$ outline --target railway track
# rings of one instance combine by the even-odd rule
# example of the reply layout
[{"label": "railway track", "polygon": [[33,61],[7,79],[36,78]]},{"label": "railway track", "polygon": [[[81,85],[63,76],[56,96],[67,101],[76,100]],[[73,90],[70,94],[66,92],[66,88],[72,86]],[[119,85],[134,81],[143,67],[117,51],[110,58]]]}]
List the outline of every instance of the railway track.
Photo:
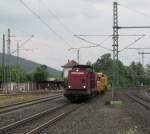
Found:
[{"label": "railway track", "polygon": [[[64,117],[68,115],[80,107],[83,104],[77,105],[73,105],[69,103],[65,103],[65,104],[57,106],[58,107],[51,108],[42,112],[39,113],[26,118],[16,122],[10,124],[6,126],[1,127],[0,129],[0,133],[5,133],[5,134],[9,133],[14,134],[12,133],[18,134],[34,134],[40,131],[46,127],[49,126],[53,125],[58,121]],[[62,111],[60,110],[65,109]],[[32,127],[31,125],[32,123]]]},{"label": "railway track", "polygon": [[133,94],[129,93],[127,93],[127,96],[139,104],[143,106],[147,109],[150,110],[150,100],[148,100],[138,95]]},{"label": "railway track", "polygon": [[35,91],[29,92],[15,93],[0,93],[0,96],[11,96],[9,97],[14,96],[18,96],[31,95],[36,95],[34,94],[38,95],[43,94],[55,93],[59,94],[57,93],[62,93],[65,91],[61,90],[56,90],[58,91],[54,90],[49,90],[51,91]]},{"label": "railway track", "polygon": [[37,99],[32,100],[24,102],[16,103],[8,105],[2,106],[0,106],[0,114],[2,114],[15,110],[29,106],[36,104],[42,103],[48,101],[53,100],[59,98],[63,96],[62,94],[57,94],[59,95],[47,96],[49,97],[44,97]]},{"label": "railway track", "polygon": [[37,127],[26,133],[27,134],[34,134],[38,133],[45,128],[49,126],[51,126],[55,124],[56,122],[57,124],[57,120],[58,121],[64,117],[68,115],[78,109],[81,105],[78,106],[72,109],[62,113],[62,114],[59,115],[55,117],[41,125]]}]

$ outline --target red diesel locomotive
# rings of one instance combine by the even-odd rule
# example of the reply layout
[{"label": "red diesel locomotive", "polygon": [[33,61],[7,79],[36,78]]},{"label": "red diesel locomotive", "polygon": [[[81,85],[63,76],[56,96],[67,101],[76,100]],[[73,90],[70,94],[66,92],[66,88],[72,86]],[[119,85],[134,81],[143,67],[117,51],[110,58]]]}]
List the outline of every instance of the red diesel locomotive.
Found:
[{"label": "red diesel locomotive", "polygon": [[88,65],[76,65],[72,68],[73,69],[69,71],[68,76],[68,86],[65,91],[64,96],[65,96],[71,101],[78,101],[78,100],[92,96],[96,91],[96,73],[94,72],[92,67]]}]

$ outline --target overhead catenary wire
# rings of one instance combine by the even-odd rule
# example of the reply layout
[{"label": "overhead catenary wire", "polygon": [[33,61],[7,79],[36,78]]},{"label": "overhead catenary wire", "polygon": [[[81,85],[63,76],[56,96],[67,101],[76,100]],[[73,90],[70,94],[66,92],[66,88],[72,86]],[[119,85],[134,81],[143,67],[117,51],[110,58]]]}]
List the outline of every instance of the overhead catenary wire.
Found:
[{"label": "overhead catenary wire", "polygon": [[[117,4],[120,6],[127,9],[136,13],[144,16],[148,18],[150,18],[150,15],[137,10],[133,9],[130,8],[121,4]],[[131,27],[119,27],[122,28],[150,28],[150,26],[131,26],[133,27],[129,26]],[[139,37],[139,41],[142,37],[143,39],[143,35],[140,39]],[[150,32],[145,33],[148,34]],[[136,43],[138,40],[137,38],[137,40]],[[134,42],[133,43],[134,45]],[[132,43],[131,44],[132,46]],[[127,47],[127,49],[128,49],[128,48]]]},{"label": "overhead catenary wire", "polygon": [[[64,23],[58,15],[56,15],[56,14],[53,10],[52,12],[52,8],[51,10],[47,5],[44,0],[40,0],[39,2],[41,2],[44,7],[48,9],[47,10],[50,16],[51,14],[59,23],[63,28],[64,30],[70,34],[71,34],[71,36],[74,35],[74,32]],[[81,41],[80,44],[82,44]],[[73,36],[73,37],[74,37],[75,36]],[[79,41],[79,40],[78,39],[78,41]]]},{"label": "overhead catenary wire", "polygon": [[[94,34],[96,35],[84,34],[75,35],[77,34],[73,35],[76,36],[88,36],[86,37],[91,36],[114,36],[110,34],[111,35],[107,34],[109,35],[105,34],[96,34],[98,35]],[[120,35],[120,34],[117,36],[141,36],[145,34],[124,34]]]},{"label": "overhead catenary wire", "polygon": [[56,35],[59,39],[63,40],[64,44],[65,43],[70,47],[72,47],[72,45],[67,41],[59,34],[51,27],[50,26],[46,21],[41,18],[41,16],[28,6],[23,0],[19,0],[23,6],[27,9],[39,20],[40,20],[41,23],[47,27],[49,31]]},{"label": "overhead catenary wire", "polygon": [[140,14],[146,17],[150,18],[150,15],[147,14],[137,10],[133,9],[130,8],[121,4],[117,4],[120,6],[134,12],[138,14]]},{"label": "overhead catenary wire", "polygon": [[[150,18],[150,15],[134,9],[132,9],[128,7],[121,4],[118,4],[120,6],[129,10],[136,13],[144,16]],[[129,47],[128,46],[121,50],[119,51],[122,51],[126,49],[135,49],[135,48],[129,48],[131,45],[135,44],[135,43],[144,37],[144,35],[134,41],[134,42],[129,45]],[[149,26],[141,26],[141,27],[136,27],[136,26],[135,27],[125,27],[125,28],[148,28]],[[142,48],[138,48],[137,51],[138,49],[142,49]],[[147,48],[144,48],[144,49],[147,49]],[[147,32],[148,34],[149,32]],[[149,48],[148,49],[149,49]]]},{"label": "overhead catenary wire", "polygon": [[120,52],[125,51],[123,50],[127,49],[140,40],[146,36],[144,35],[142,35],[142,36],[138,38],[128,45],[119,51]]},{"label": "overhead catenary wire", "polygon": [[140,48],[129,48],[127,49],[135,50],[139,50],[150,49],[150,47],[145,48],[147,47],[144,48],[140,47],[142,48],[138,47]]},{"label": "overhead catenary wire", "polygon": [[4,26],[8,28],[9,27],[11,29],[13,29],[13,31],[16,31],[22,34],[27,35],[32,35],[26,31],[24,31],[24,30],[17,27],[17,28],[13,25],[11,23],[11,25],[5,22],[6,23],[1,23],[0,25]]},{"label": "overhead catenary wire", "polygon": [[74,49],[86,48],[99,47],[100,47],[107,50],[111,51],[113,50],[106,47],[102,46],[103,43],[107,41],[110,37],[109,35],[107,38],[106,38],[100,43],[95,43],[87,40],[81,37],[77,36],[74,36],[81,40],[90,44],[93,44],[93,46],[88,46],[76,48],[71,48],[67,50]]},{"label": "overhead catenary wire", "polygon": [[35,48],[31,49],[18,49],[21,50],[28,51],[32,51],[32,52],[39,49],[40,48]]},{"label": "overhead catenary wire", "polygon": [[[19,47],[20,49],[22,47],[34,37],[34,35],[32,35],[32,36],[23,42]],[[12,54],[18,51],[16,50],[18,49],[15,50],[10,53]]]},{"label": "overhead catenary wire", "polygon": [[73,34],[73,32],[72,29],[71,31],[69,27],[65,25],[62,21],[54,12],[54,11],[51,10],[47,5],[44,0],[40,0],[39,2],[41,2],[43,6],[47,8],[48,13],[54,17],[65,30],[69,33]]},{"label": "overhead catenary wire", "polygon": [[[25,34],[30,36],[33,36],[33,34],[32,35],[28,33],[28,32],[21,29],[16,28],[15,26],[9,24],[6,24],[6,23],[5,24],[4,23],[3,24],[1,23],[1,25],[9,27],[9,28],[13,29],[14,31],[18,31],[19,33]],[[38,37],[37,36],[34,36],[34,38],[38,39]],[[49,47],[48,44],[45,43],[42,43],[42,44],[46,44]],[[0,40],[2,40],[2,38],[0,37]],[[35,34],[34,34],[35,35]],[[18,36],[17,37],[18,37]],[[36,37],[37,37],[37,38]]]}]

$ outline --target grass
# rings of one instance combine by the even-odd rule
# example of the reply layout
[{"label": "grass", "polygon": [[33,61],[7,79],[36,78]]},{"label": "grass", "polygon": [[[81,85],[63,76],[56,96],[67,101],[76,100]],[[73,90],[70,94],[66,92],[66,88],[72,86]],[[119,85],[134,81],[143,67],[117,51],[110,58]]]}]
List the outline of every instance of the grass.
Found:
[{"label": "grass", "polygon": [[8,104],[20,102],[23,102],[28,101],[34,99],[39,97],[37,96],[32,95],[28,95],[22,96],[23,95],[15,96],[11,96],[7,95],[9,96],[5,95],[7,96],[0,96],[0,105],[2,105],[6,104],[4,105]]},{"label": "grass", "polygon": [[136,127],[134,128],[129,128],[121,132],[119,131],[117,131],[117,134],[137,134],[137,128]]},{"label": "grass", "polygon": [[115,101],[110,101],[110,106],[114,108],[122,108],[123,104],[123,102],[119,100]]}]

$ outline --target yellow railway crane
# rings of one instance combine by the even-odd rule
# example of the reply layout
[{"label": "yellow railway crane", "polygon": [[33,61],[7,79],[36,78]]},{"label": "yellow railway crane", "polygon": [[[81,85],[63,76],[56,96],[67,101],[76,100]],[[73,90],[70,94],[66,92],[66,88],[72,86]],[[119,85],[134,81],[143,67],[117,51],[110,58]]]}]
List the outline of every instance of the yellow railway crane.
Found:
[{"label": "yellow railway crane", "polygon": [[101,72],[99,73],[97,73],[97,93],[104,93],[107,89],[108,80],[107,75]]}]

